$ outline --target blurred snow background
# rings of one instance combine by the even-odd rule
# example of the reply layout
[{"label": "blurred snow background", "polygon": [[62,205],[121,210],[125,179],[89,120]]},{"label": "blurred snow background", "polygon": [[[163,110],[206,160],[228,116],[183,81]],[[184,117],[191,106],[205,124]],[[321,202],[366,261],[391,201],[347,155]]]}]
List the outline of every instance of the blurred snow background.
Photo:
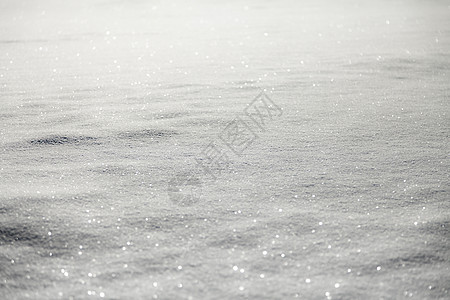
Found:
[{"label": "blurred snow background", "polygon": [[[450,289],[449,150],[450,1],[223,1],[5,1],[0,4],[0,295],[4,299],[71,299],[94,298],[119,299],[291,299],[448,299]],[[167,195],[167,183],[175,173],[193,169],[196,157],[263,88],[275,103],[283,108],[283,116],[270,124],[265,134],[240,157],[230,155],[231,167],[216,180],[203,179],[201,201],[189,207],[176,206]]]}]

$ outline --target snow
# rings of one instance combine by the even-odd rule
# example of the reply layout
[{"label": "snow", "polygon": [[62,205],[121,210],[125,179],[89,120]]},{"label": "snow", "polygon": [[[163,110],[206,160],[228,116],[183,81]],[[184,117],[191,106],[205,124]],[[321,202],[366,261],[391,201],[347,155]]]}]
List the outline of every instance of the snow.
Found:
[{"label": "snow", "polygon": [[[94,298],[117,299],[291,299],[448,299],[450,278],[449,131],[450,7],[447,1],[289,1],[113,1],[6,1],[0,5],[0,299],[75,299]],[[279,111],[261,127],[245,114],[262,89]],[[234,152],[224,140],[237,117],[244,118],[257,138]],[[213,177],[198,165],[213,154],[222,158]]]}]

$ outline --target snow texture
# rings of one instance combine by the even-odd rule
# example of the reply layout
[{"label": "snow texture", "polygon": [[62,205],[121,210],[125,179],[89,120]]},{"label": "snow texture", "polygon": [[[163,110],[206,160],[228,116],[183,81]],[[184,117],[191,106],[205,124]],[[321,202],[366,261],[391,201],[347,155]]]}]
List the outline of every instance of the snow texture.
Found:
[{"label": "snow texture", "polygon": [[0,299],[311,299],[450,299],[450,205],[449,201],[450,65],[450,2],[410,0],[386,1],[327,0],[135,1],[51,1],[2,0],[0,6]]}]

